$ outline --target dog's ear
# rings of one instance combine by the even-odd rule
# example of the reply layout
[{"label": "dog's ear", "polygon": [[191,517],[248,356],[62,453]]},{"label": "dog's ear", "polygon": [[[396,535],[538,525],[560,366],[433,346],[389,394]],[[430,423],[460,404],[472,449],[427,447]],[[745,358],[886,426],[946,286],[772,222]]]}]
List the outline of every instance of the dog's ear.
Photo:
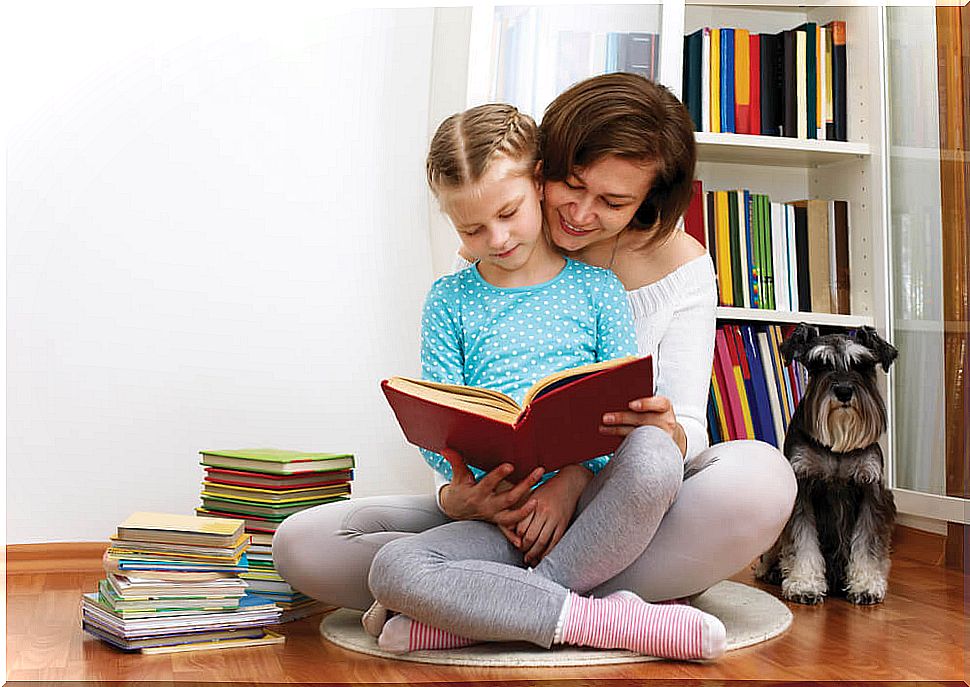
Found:
[{"label": "dog's ear", "polygon": [[857,342],[872,351],[878,363],[882,366],[883,370],[888,372],[889,367],[891,366],[898,355],[897,349],[880,337],[877,331],[873,327],[865,326],[855,331],[854,337]]},{"label": "dog's ear", "polygon": [[804,323],[800,323],[793,332],[790,337],[783,342],[779,349],[784,358],[786,366],[793,361],[802,361],[806,352],[811,348],[813,342],[819,335],[819,330],[814,326]]}]

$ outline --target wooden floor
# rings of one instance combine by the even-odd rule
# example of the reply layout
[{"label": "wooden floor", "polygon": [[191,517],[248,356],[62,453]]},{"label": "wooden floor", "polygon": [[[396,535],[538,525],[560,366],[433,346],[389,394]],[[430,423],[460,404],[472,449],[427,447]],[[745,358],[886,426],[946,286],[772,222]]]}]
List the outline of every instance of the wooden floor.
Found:
[{"label": "wooden floor", "polygon": [[[343,650],[324,641],[317,632],[321,615],[283,626],[286,645],[168,655],[146,656],[119,652],[81,632],[79,620],[80,593],[94,591],[100,573],[35,573],[7,575],[7,680],[32,682],[33,687],[48,681],[170,681],[204,683],[443,683],[497,682],[526,685],[577,685],[605,679],[617,684],[636,684],[652,680],[675,681],[680,685],[719,684],[724,680],[813,681],[965,681],[967,677],[967,578],[960,573],[896,554],[886,603],[873,607],[856,607],[834,598],[815,608],[790,604],[795,623],[784,635],[762,644],[732,652],[712,664],[659,661],[635,664],[552,669],[511,669],[440,666],[379,659]],[[755,582],[747,571],[734,579],[777,592]]]}]

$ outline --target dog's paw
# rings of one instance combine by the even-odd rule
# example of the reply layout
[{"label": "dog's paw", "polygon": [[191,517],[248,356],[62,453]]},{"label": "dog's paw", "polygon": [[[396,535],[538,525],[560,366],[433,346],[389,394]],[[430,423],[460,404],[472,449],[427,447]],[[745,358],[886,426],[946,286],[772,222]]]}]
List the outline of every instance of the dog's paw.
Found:
[{"label": "dog's paw", "polygon": [[786,599],[793,602],[808,605],[815,605],[821,603],[826,596],[827,590],[824,580],[820,582],[813,582],[809,580],[804,580],[788,578],[782,581],[782,596]]},{"label": "dog's paw", "polygon": [[846,596],[847,600],[852,603],[858,605],[872,605],[882,603],[885,597],[885,592],[879,593],[878,591],[868,591],[848,592]]},{"label": "dog's paw", "polygon": [[788,600],[797,603],[807,605],[816,605],[824,601],[825,594],[806,592],[783,592],[783,596]]}]

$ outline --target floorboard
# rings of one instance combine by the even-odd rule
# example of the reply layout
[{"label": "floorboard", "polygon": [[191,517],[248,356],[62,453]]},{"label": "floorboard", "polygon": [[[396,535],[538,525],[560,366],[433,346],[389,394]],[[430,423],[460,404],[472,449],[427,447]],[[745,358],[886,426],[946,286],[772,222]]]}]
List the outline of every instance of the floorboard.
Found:
[{"label": "floorboard", "polygon": [[[607,680],[616,687],[641,684],[718,685],[726,681],[755,680],[789,684],[828,681],[877,681],[881,684],[910,681],[963,684],[967,677],[968,628],[966,623],[967,577],[959,572],[895,554],[888,597],[883,605],[859,608],[835,598],[813,608],[789,603],[796,619],[786,634],[756,646],[731,652],[717,662],[705,664],[667,661],[575,668],[493,668],[442,666],[381,659],[339,649],[322,639],[317,631],[321,615],[281,626],[287,643],[276,646],[154,656],[124,654],[81,632],[79,618],[80,593],[95,591],[100,573],[35,573],[7,574],[7,684],[30,683],[31,687],[74,681],[109,682],[154,681],[156,687],[172,681],[182,687],[217,683],[250,684],[436,684],[461,685],[496,681],[509,685],[574,686]],[[732,578],[777,593],[777,589],[755,582],[749,570]]]}]

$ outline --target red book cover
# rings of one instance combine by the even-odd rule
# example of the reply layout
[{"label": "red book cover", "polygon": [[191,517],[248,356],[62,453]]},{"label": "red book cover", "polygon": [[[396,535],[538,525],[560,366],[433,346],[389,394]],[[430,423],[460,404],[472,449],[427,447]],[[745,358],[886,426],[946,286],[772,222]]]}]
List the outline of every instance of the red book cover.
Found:
[{"label": "red book cover", "polygon": [[302,488],[320,487],[344,483],[352,479],[353,473],[349,470],[320,473],[310,473],[289,476],[283,475],[262,475],[249,472],[218,468],[205,468],[206,475],[205,479],[212,482],[236,486],[252,487],[275,490],[288,490]]},{"label": "red book cover", "polygon": [[727,380],[729,378],[733,387],[733,374],[729,377],[725,376],[730,369],[730,360],[722,330],[718,329],[716,333],[715,341],[714,368],[715,383],[718,387],[722,401],[724,416],[723,420],[727,430],[724,440],[733,440],[739,438],[735,434],[735,428],[732,409],[732,404],[730,400]]},{"label": "red book cover", "polygon": [[472,408],[482,408],[480,403],[456,400],[463,397],[431,399],[409,382],[403,389],[399,378],[382,381],[381,387],[408,441],[417,446],[440,453],[448,449],[458,452],[468,464],[488,471],[505,462],[511,463],[515,469],[508,479],[513,482],[523,478],[540,465],[546,472],[614,452],[624,437],[604,435],[599,430],[604,412],[626,410],[630,401],[653,395],[653,374],[652,357],[634,358],[607,369],[572,376],[550,385],[514,417],[504,420],[487,417]]},{"label": "red book cover", "polygon": [[760,34],[751,34],[749,38],[750,54],[750,99],[749,122],[749,134],[761,135],[761,57]]},{"label": "red book cover", "polygon": [[740,439],[746,436],[740,397],[734,373],[735,355],[732,349],[732,337],[727,334],[724,328],[718,328],[715,337],[716,359],[720,367],[724,383],[723,396],[729,409],[730,420],[732,429],[732,439]]},{"label": "red book cover", "polygon": [[741,368],[743,378],[746,380],[751,380],[751,373],[739,326],[731,326],[731,332],[734,338],[735,348]]},{"label": "red book cover", "polygon": [[704,225],[704,203],[705,201],[702,180],[696,179],[692,183],[692,195],[690,204],[687,211],[684,216],[685,231],[702,245],[706,247],[706,229]]}]

